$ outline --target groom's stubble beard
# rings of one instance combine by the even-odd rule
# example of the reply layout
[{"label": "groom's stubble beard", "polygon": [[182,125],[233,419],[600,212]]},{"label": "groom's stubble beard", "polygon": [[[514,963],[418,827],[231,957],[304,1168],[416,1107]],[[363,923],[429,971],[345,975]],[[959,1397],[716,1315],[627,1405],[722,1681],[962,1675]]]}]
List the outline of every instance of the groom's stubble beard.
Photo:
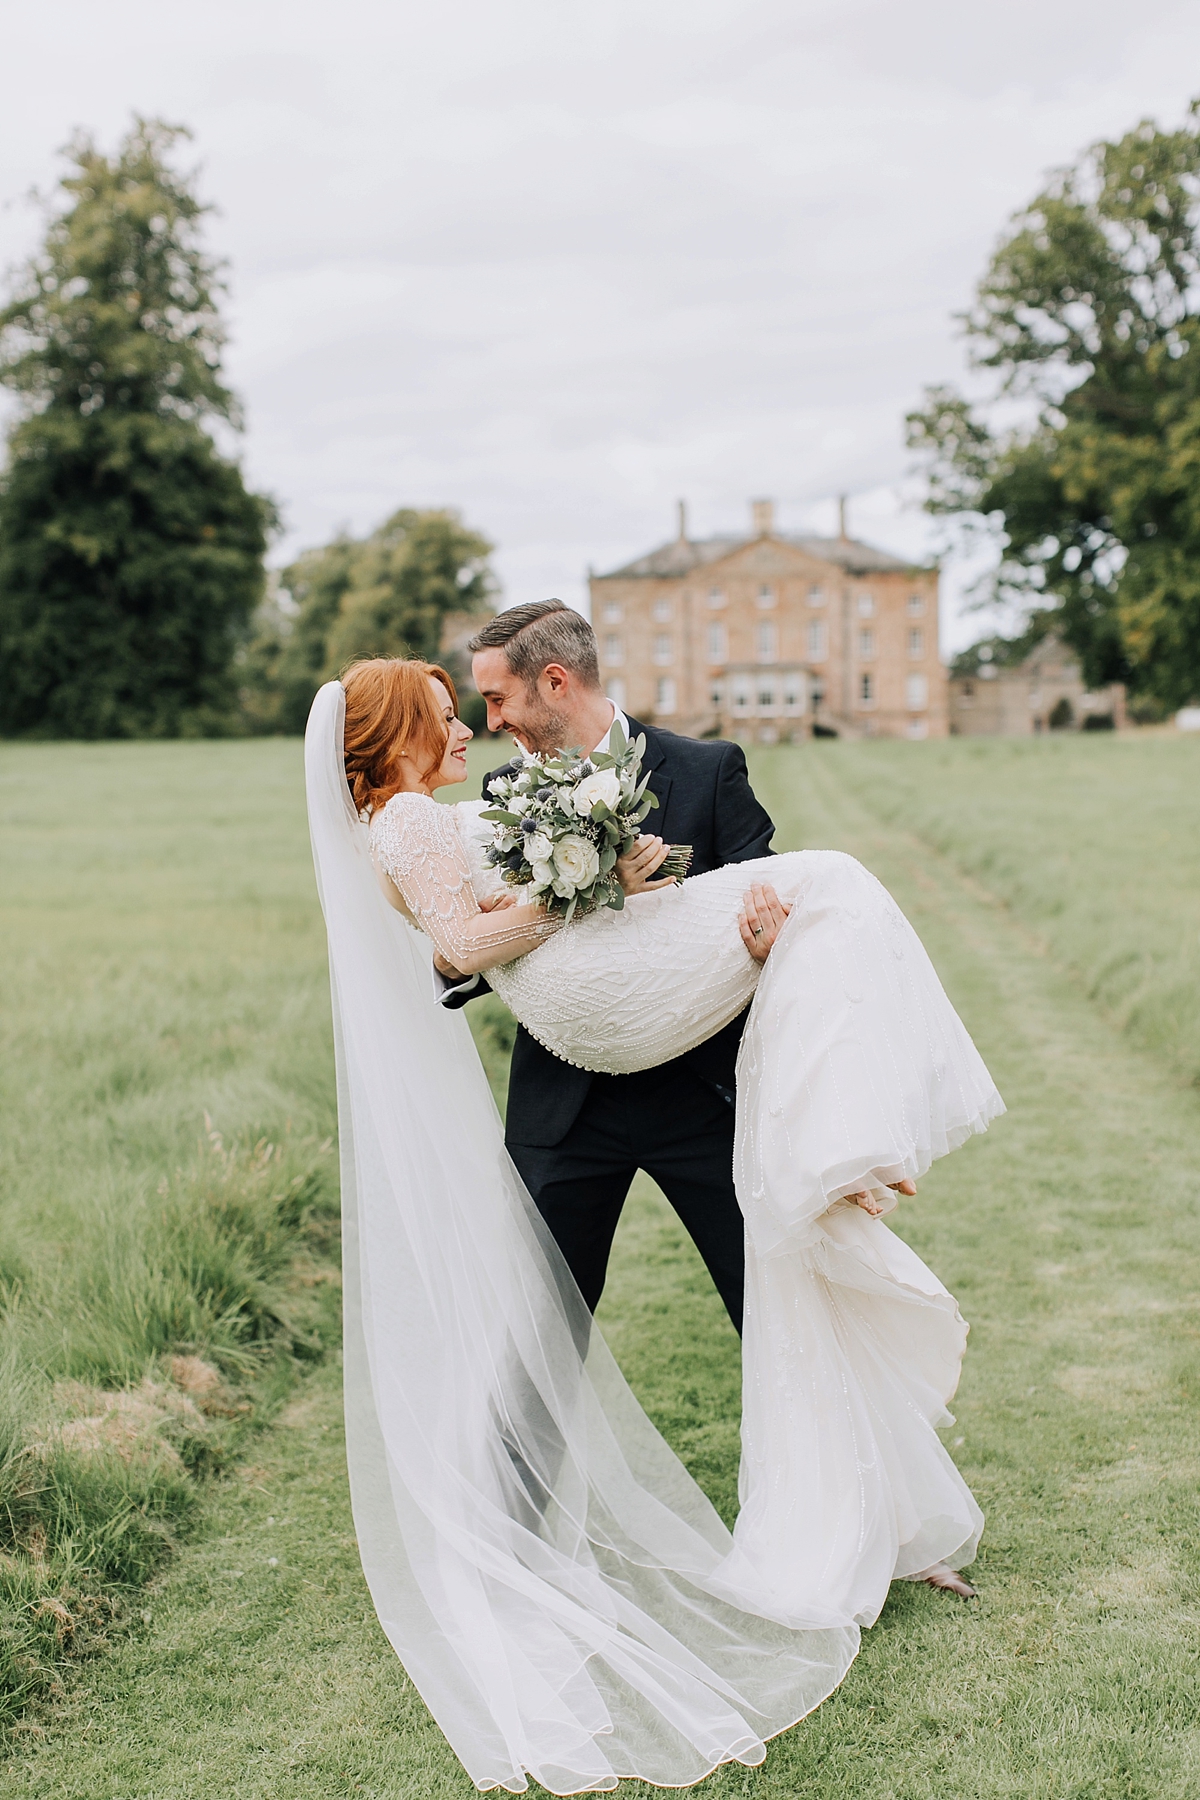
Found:
[{"label": "groom's stubble beard", "polygon": [[571,728],[568,715],[544,702],[535,686],[526,689],[525,695],[527,711],[519,726],[513,727],[513,734],[528,752],[550,756],[560,749],[577,747],[570,742]]}]

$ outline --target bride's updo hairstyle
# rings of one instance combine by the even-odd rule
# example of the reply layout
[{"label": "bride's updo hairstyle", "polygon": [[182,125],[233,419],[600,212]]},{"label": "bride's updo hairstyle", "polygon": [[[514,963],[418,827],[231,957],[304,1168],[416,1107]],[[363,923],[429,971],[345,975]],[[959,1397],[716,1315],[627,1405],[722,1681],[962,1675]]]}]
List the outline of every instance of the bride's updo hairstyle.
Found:
[{"label": "bride's updo hairstyle", "polygon": [[455,686],[445,668],[422,661],[397,658],[376,658],[353,663],[340,678],[345,692],[344,757],[346,776],[356,809],[361,813],[376,811],[405,786],[401,776],[401,756],[408,755],[424,780],[430,779],[443,761],[448,735],[446,722],[429,686],[431,677],[444,684],[456,714],[459,706]]}]

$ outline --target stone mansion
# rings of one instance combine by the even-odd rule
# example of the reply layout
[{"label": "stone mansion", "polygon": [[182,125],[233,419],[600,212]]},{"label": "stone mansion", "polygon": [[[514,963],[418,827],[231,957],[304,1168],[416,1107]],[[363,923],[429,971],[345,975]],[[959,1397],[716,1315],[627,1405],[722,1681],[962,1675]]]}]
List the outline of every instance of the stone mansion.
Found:
[{"label": "stone mansion", "polygon": [[947,678],[938,653],[938,571],[905,562],[844,535],[828,539],[777,532],[772,502],[754,501],[748,534],[691,540],[681,502],[676,539],[609,573],[590,576],[591,617],[600,645],[602,676],[609,696],[633,716],[691,736],[718,736],[767,743],[825,734],[922,738],[948,734]]}]

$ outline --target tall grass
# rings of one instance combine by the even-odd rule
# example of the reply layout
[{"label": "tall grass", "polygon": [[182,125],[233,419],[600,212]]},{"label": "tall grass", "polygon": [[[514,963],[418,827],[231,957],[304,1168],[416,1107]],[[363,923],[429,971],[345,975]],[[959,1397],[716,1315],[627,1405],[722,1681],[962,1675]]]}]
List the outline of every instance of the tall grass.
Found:
[{"label": "tall grass", "polygon": [[1130,734],[1107,737],[1087,735],[1015,740],[959,740],[923,745],[837,745],[838,777],[880,816],[931,843],[977,879],[1038,934],[1055,958],[1076,970],[1087,991],[1136,1043],[1150,1050],[1190,1084],[1200,1082],[1200,742],[1179,736]]},{"label": "tall grass", "polygon": [[[695,1792],[713,1800],[1189,1800],[1200,1788],[1194,1645],[1200,1523],[1194,1166],[1200,1149],[1197,1097],[1117,1031],[1087,993],[1080,959],[1069,975],[1046,947],[1055,913],[996,897],[932,850],[925,820],[938,807],[948,841],[987,847],[1063,879],[1063,916],[1080,903],[1073,874],[1109,804],[1126,810],[1107,826],[1110,845],[1133,844],[1138,867],[1083,895],[1119,938],[1143,889],[1149,930],[1190,902],[1171,843],[1156,844],[1143,823],[1176,763],[1147,757],[1144,784],[1114,794],[1112,742],[1008,747],[955,744],[819,745],[755,752],[753,780],[779,823],[778,848],[823,844],[856,854],[880,875],[912,918],[1011,1106],[1007,1118],[932,1171],[895,1223],[959,1297],[973,1330],[948,1445],[988,1514],[972,1605],[899,1583],[842,1688],[805,1723],[774,1742],[762,1769],[725,1768]],[[1,1788],[30,1800],[92,1800],[99,1795],[186,1795],[189,1800],[327,1800],[331,1794],[469,1800],[471,1786],[385,1641],[362,1582],[346,1485],[338,1371],[317,1362],[253,1457],[202,1494],[205,1527],[137,1601],[139,1627],[72,1681],[69,1704],[28,1717]],[[640,1180],[621,1226],[600,1322],[643,1402],[727,1517],[737,1505],[739,1347],[706,1274],[667,1203]],[[159,1170],[222,1191],[221,1160],[202,1124],[206,1103],[242,1177],[282,1193],[276,1154],[252,1175],[258,1136],[277,1137],[268,1094],[292,1095],[293,1134],[317,1136],[328,1064],[310,1070],[263,1010],[239,1044],[229,1085],[205,1043],[246,986],[210,1009],[202,968],[186,1008],[198,1031],[169,1113],[165,1085],[137,1130],[179,1126],[124,1203],[171,1209],[184,1184],[158,1195]],[[251,812],[224,815],[229,909],[205,948],[211,991],[229,987],[227,948],[251,926],[259,821]],[[125,1407],[171,1412],[171,1357],[157,1355],[153,1374],[108,1391]],[[261,744],[214,752],[213,784],[263,779],[280,747]],[[306,965],[265,933],[279,1006],[302,1006]],[[51,1638],[67,1628],[30,1588],[21,1624]],[[294,808],[296,895],[308,895],[301,820]],[[156,1429],[177,1444],[197,1427],[186,1408]],[[1023,793],[1043,819],[1044,838],[1022,838]],[[502,1069],[504,1017],[488,1002],[496,1034],[484,1052]],[[127,1151],[103,1139],[111,1183]],[[321,981],[319,931],[309,942],[314,982]],[[651,1800],[657,1789],[630,1782],[625,1800]],[[988,808],[1013,822],[998,834],[983,815]],[[206,1430],[238,1426],[213,1413]]]},{"label": "tall grass", "polygon": [[52,1684],[60,1662],[98,1643],[196,1516],[198,1477],[222,1468],[287,1388],[296,1361],[319,1355],[336,1334],[336,1184],[323,943],[305,842],[296,746],[9,746],[0,753],[0,926],[7,951],[0,977],[0,1106],[0,1721]]},{"label": "tall grass", "polygon": [[[197,1479],[224,1469],[286,1392],[296,1368],[338,1339],[336,1126],[325,948],[307,841],[299,743],[0,746],[0,1094],[0,1634],[0,1724],[53,1682],[62,1661],[94,1647],[128,1612],[132,1593],[168,1556],[197,1513]],[[477,1040],[501,1102],[514,1024],[494,997],[471,1009]]]}]

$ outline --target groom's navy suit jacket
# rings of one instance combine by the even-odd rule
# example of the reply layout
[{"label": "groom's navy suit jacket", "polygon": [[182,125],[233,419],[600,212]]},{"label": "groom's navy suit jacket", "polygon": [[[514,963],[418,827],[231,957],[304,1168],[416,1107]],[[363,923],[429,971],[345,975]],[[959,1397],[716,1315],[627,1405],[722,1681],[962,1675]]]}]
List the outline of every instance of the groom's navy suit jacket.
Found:
[{"label": "groom's navy suit jacket", "polygon": [[[671,843],[692,845],[691,877],[721,866],[769,855],[774,824],[750,788],[743,751],[733,743],[692,739],[629,720],[631,737],[645,733],[646,747],[642,765],[660,807],[649,815],[643,828]],[[591,1073],[560,1060],[519,1027],[512,1054],[506,1132],[509,1144],[548,1147],[561,1144],[577,1119],[594,1078]],[[735,1064],[745,1017],[744,1013],[713,1037],[676,1061],[731,1098],[735,1083]],[[637,1082],[638,1075],[619,1077],[620,1081]]]}]

